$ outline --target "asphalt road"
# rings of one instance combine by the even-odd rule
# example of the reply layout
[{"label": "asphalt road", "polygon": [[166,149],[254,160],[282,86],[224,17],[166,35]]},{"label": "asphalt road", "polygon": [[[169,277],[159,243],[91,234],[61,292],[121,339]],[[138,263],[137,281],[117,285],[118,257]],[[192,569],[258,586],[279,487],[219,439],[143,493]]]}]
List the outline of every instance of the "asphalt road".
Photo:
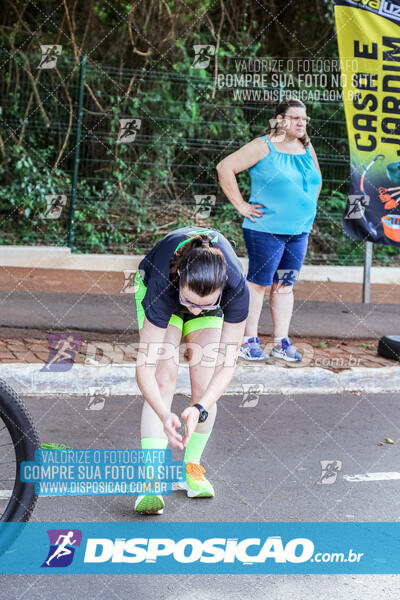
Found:
[{"label": "asphalt road", "polygon": [[[32,292],[15,289],[8,291],[0,290],[0,328],[10,328],[37,329],[47,331],[50,323],[54,330],[90,331],[102,334],[116,332],[135,333],[138,329],[132,294],[113,294],[63,293],[48,291]],[[332,337],[345,339],[350,338],[380,337],[389,333],[397,333],[395,328],[400,316],[400,303],[365,304],[343,299],[332,292],[332,301],[314,301],[318,296],[317,290],[309,295],[306,300],[296,298],[291,325],[291,333],[297,336]],[[259,334],[270,335],[272,330],[272,321],[266,300],[260,319]],[[388,290],[383,298],[386,302],[393,301]],[[323,282],[319,282],[322,289],[326,291]]]},{"label": "asphalt road", "polygon": [[[395,394],[371,395],[361,393],[326,396],[312,395],[291,396],[281,395],[252,397],[226,396],[220,399],[216,424],[202,460],[216,493],[213,499],[188,499],[184,491],[177,491],[167,498],[164,514],[156,517],[139,516],[133,512],[134,498],[125,496],[105,497],[69,497],[39,498],[32,521],[126,521],[150,519],[165,521],[398,521],[400,517],[400,480],[353,481],[355,474],[360,480],[368,473],[387,473],[399,471],[399,444],[384,443],[386,437],[400,441],[398,412],[399,398]],[[394,575],[260,575],[152,575],[112,576],[70,575],[4,576],[0,577],[3,597],[8,599],[27,598],[34,600],[97,598],[97,600],[130,598],[170,600],[217,600],[227,597],[232,599],[277,600],[283,598],[301,600],[313,597],[319,600],[372,598],[390,600],[399,598],[400,576]],[[141,399],[137,397],[106,397],[102,410],[87,410],[87,396],[77,397],[58,396],[51,398],[25,398],[37,425],[42,442],[58,441],[76,448],[139,448],[139,424]],[[336,482],[320,484],[322,472],[320,461],[336,462],[337,470]],[[174,398],[174,410],[179,414],[188,401],[183,396]],[[174,451],[174,458],[182,460],[183,454]]]}]

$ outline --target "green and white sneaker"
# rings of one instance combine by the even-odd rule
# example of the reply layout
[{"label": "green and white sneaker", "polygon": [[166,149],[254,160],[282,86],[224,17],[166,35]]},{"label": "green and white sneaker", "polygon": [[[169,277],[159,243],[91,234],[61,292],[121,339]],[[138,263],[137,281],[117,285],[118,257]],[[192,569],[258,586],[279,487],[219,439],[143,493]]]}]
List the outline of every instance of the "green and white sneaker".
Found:
[{"label": "green and white sneaker", "polygon": [[146,514],[163,514],[163,510],[165,505],[162,495],[139,495],[136,500],[134,509],[138,512]]},{"label": "green and white sneaker", "polygon": [[211,497],[215,496],[213,487],[209,480],[204,476],[205,468],[197,463],[188,462],[186,465],[186,481],[178,481],[178,488],[187,491],[187,496],[191,498],[200,497]]}]

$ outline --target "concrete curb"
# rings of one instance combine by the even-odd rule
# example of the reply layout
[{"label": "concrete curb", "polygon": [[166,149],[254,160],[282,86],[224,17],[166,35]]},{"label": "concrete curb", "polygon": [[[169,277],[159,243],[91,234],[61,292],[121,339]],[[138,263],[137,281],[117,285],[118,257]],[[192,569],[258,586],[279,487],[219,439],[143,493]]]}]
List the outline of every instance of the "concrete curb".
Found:
[{"label": "concrete curb", "polygon": [[[356,367],[337,373],[317,367],[292,368],[264,365],[265,366],[239,365],[226,394],[242,394],[250,386],[260,393],[288,393],[292,394],[311,393],[336,393],[362,391],[371,393],[390,392],[397,392],[400,387],[400,366],[376,368]],[[136,395],[141,394],[135,379],[135,365],[117,365],[95,366],[75,365],[67,372],[43,372],[41,363],[22,364],[17,363],[0,364],[0,378],[5,379],[21,396],[50,396],[59,395],[88,396],[94,393],[90,388],[106,388],[105,395]],[[176,393],[190,395],[190,383],[188,367],[180,365]]]}]

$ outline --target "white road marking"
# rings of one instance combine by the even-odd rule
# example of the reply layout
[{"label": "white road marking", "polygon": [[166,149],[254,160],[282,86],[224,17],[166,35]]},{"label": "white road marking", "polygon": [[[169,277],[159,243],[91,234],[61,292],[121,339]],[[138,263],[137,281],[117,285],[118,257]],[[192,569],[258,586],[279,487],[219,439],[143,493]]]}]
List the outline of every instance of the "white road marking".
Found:
[{"label": "white road marking", "polygon": [[346,481],[355,482],[373,481],[388,480],[400,480],[400,472],[373,472],[371,473],[360,474],[350,475],[344,475],[343,477]]},{"label": "white road marking", "polygon": [[[0,490],[0,501],[3,500],[5,500],[11,498],[12,494],[12,490]],[[54,497],[56,496],[48,495],[40,495],[39,498],[50,497]]]}]

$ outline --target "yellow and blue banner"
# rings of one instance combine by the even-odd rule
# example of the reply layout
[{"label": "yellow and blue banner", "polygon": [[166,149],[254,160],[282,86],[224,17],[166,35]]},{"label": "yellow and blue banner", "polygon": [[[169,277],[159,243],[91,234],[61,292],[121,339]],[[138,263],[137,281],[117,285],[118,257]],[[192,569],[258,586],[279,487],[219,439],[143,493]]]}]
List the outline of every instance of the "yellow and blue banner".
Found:
[{"label": "yellow and blue banner", "polygon": [[342,75],[342,84],[351,163],[350,190],[343,220],[345,234],[354,239],[400,247],[400,0],[335,0],[335,16]]}]

